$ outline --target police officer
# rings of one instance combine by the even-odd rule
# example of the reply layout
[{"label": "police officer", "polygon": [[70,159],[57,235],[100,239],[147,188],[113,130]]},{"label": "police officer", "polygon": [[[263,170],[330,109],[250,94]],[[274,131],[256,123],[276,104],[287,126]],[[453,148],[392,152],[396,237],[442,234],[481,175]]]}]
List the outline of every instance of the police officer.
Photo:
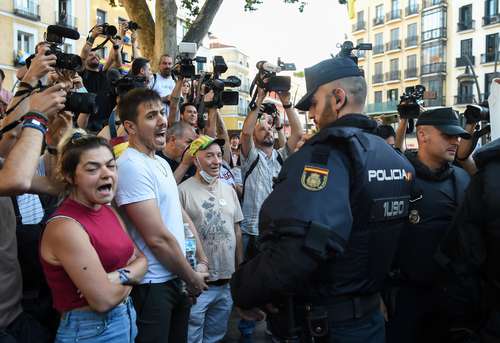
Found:
[{"label": "police officer", "polygon": [[271,313],[270,324],[273,335],[289,341],[314,342],[355,342],[380,343],[385,342],[384,318],[380,310],[380,290],[385,276],[389,271],[396,248],[400,230],[407,218],[413,169],[407,160],[372,132],[376,129],[376,122],[363,115],[367,89],[363,73],[349,57],[336,57],[321,62],[305,70],[307,93],[295,107],[302,110],[308,110],[320,131],[286,161],[273,190],[262,206],[259,223],[261,233],[259,254],[236,271],[231,282],[233,299],[242,316],[251,319],[262,318],[263,313],[257,308],[267,308]]},{"label": "police officer", "polygon": [[474,292],[481,297],[473,302],[477,305],[482,304],[481,308],[472,308],[469,318],[478,320],[482,317],[476,313],[480,310],[487,319],[483,322],[470,324],[479,324],[481,341],[485,343],[500,342],[500,275],[498,265],[500,258],[500,213],[499,209],[500,199],[500,181],[498,177],[500,173],[500,138],[478,149],[474,157],[478,172],[473,176],[465,194],[464,200],[458,211],[451,228],[443,240],[437,260],[456,276],[461,288],[475,290],[474,286],[480,283],[483,287],[480,292]]},{"label": "police officer", "polygon": [[421,113],[416,124],[416,132],[419,151],[405,153],[417,173],[410,208],[409,221],[406,228],[401,235],[401,240],[394,268],[392,289],[385,298],[391,317],[387,325],[387,341],[391,343],[432,342],[445,342],[448,334],[446,329],[450,324],[450,304],[447,303],[453,295],[447,294],[447,287],[443,272],[433,258],[439,244],[451,222],[469,181],[469,176],[464,170],[453,165],[460,138],[467,138],[471,136],[461,127],[457,114],[450,108],[439,108]]}]

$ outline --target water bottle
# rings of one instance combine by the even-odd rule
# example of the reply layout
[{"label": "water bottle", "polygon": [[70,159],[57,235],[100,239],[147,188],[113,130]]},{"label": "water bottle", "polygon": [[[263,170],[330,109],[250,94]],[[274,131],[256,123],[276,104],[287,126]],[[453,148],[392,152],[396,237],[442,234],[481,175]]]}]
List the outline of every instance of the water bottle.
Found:
[{"label": "water bottle", "polygon": [[185,241],[185,245],[186,257],[189,263],[194,270],[196,267],[196,241],[195,237],[190,229],[189,225],[188,223],[184,223]]}]

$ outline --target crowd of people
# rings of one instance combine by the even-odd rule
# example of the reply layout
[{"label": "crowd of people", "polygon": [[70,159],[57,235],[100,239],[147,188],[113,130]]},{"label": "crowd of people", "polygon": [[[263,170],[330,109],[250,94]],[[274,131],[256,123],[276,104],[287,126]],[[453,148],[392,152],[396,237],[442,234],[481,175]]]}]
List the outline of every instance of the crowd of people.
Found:
[{"label": "crowd of people", "polygon": [[[56,58],[45,41],[39,43],[29,66],[18,69],[19,82],[13,95],[1,88],[5,75],[0,70],[0,158],[0,342],[221,342],[225,336],[233,306],[241,318],[238,325],[243,341],[251,343],[256,321],[266,319],[273,342],[498,342],[500,338],[500,293],[496,261],[498,234],[497,179],[499,149],[497,140],[481,149],[474,160],[468,153],[477,122],[468,122],[465,129],[451,107],[423,111],[415,123],[419,151],[403,151],[408,119],[401,119],[397,131],[364,115],[367,89],[362,72],[351,58],[338,56],[306,69],[307,94],[294,108],[289,91],[274,92],[285,113],[263,111],[269,92],[258,86],[255,104],[246,117],[241,131],[229,134],[214,99],[214,90],[206,89],[201,96],[205,113],[197,113],[200,108],[192,99],[197,84],[176,74],[172,56],[162,54],[153,74],[149,60],[139,56],[134,39],[134,58],[127,74],[122,76],[121,39],[112,39],[113,48],[104,65],[92,48],[103,27],[93,28],[81,53],[84,69],[79,71],[55,68]],[[67,100],[70,93],[94,93],[97,111],[86,114],[67,110]],[[304,133],[295,107],[308,112],[318,131],[313,136]],[[285,138],[283,114],[290,129]]]}]

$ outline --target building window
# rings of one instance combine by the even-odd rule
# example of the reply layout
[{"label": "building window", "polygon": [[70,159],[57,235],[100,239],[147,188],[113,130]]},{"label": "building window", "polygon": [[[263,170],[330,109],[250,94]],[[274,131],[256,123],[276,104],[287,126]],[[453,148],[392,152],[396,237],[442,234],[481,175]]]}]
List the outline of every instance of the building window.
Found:
[{"label": "building window", "polygon": [[487,63],[494,62],[495,60],[495,50],[500,50],[499,47],[499,35],[500,34],[496,33],[494,34],[486,35],[486,38],[485,53],[481,55],[481,63]]},{"label": "building window", "polygon": [[399,33],[400,33],[399,28],[395,28],[390,31],[390,40],[389,45],[387,50],[394,50],[399,49],[402,47],[400,46]]},{"label": "building window", "polygon": [[446,72],[446,50],[444,46],[440,43],[434,44],[429,46],[422,49],[422,58],[421,62],[422,66],[422,74],[426,74],[442,72]]},{"label": "building window", "polygon": [[385,52],[384,51],[383,38],[383,33],[377,33],[375,36],[375,41],[373,49],[374,54],[381,53]]},{"label": "building window", "polygon": [[446,29],[447,25],[446,20],[446,11],[442,8],[435,8],[437,9],[428,12],[423,16],[422,23],[422,40],[423,42],[434,39],[442,38],[446,38]]},{"label": "building window", "polygon": [[485,3],[485,16],[488,17],[494,16],[498,14],[498,0],[486,0]]},{"label": "building window", "polygon": [[374,92],[374,103],[382,103],[383,92],[381,91],[378,91]]},{"label": "building window", "polygon": [[396,89],[391,89],[387,91],[387,98],[388,102],[397,102],[399,101],[398,92],[400,90]]},{"label": "building window", "polygon": [[102,10],[98,9],[96,11],[96,23],[97,25],[101,25],[107,22],[106,19],[106,12]]},{"label": "building window", "polygon": [[410,55],[408,56],[407,57],[407,64],[406,66],[407,68],[405,72],[405,78],[412,78],[417,77],[417,56],[415,55]]},{"label": "building window", "polygon": [[381,5],[376,6],[375,11],[374,25],[382,24],[384,21],[384,11],[382,3]]},{"label": "building window", "polygon": [[[366,50],[358,50],[357,53],[357,57],[360,58],[364,58],[366,55]],[[356,45],[362,44],[364,42],[363,38],[359,39],[358,39],[356,43],[358,44]]]},{"label": "building window", "polygon": [[471,39],[461,40],[461,49],[460,49],[462,57],[467,56],[471,57],[473,54],[473,42],[472,37]]},{"label": "building window", "polygon": [[458,31],[468,30],[473,28],[472,11],[472,4],[460,7],[459,12],[459,16]]},{"label": "building window", "polygon": [[399,0],[391,0],[391,7],[390,20],[395,19],[397,19],[401,17],[400,13]]},{"label": "building window", "polygon": [[373,76],[373,83],[381,83],[384,81],[383,70],[383,62],[378,62],[376,63],[375,64],[375,73]]},{"label": "building window", "polygon": [[29,55],[34,53],[35,42],[35,38],[33,34],[22,31],[17,31],[17,50]]},{"label": "building window", "polygon": [[15,14],[28,19],[39,21],[40,19],[40,13],[39,4],[37,0],[14,0],[14,12]]}]

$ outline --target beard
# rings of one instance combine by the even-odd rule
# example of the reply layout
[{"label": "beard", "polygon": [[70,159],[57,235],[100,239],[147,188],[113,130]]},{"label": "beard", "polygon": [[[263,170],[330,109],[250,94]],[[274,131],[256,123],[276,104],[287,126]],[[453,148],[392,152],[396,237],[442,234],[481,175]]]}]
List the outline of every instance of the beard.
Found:
[{"label": "beard", "polygon": [[338,119],[338,112],[336,115],[333,110],[330,106],[329,106],[332,95],[328,95],[326,96],[325,97],[325,107],[320,115],[318,120],[317,125],[319,129],[323,128],[334,122],[334,121]]}]

